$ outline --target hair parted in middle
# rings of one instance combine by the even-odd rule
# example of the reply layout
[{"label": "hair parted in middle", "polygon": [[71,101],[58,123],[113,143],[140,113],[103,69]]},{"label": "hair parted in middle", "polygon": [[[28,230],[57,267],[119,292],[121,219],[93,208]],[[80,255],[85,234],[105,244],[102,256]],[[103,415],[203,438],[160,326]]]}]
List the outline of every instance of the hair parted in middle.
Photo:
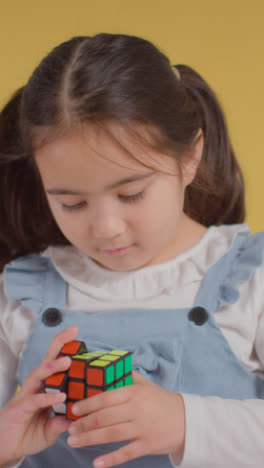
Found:
[{"label": "hair parted in middle", "polygon": [[[92,37],[87,36],[75,37],[54,48],[41,62],[31,76],[27,84],[18,90],[4,108],[0,116],[0,198],[4,201],[0,210],[0,255],[3,264],[16,256],[40,251],[50,245],[64,245],[69,243],[60,231],[51,214],[34,158],[36,149],[62,136],[88,125],[97,125],[109,132],[106,124],[113,122],[120,124],[141,144],[175,158],[181,167],[181,156],[192,151],[199,129],[203,131],[204,141],[203,155],[194,181],[186,188],[184,211],[195,220],[206,226],[217,224],[241,222],[244,218],[244,185],[242,175],[231,146],[222,110],[213,92],[197,72],[184,65],[177,65],[181,78],[177,79],[168,58],[148,40],[129,35],[100,33]],[[137,131],[139,127],[147,129],[148,138]]]}]

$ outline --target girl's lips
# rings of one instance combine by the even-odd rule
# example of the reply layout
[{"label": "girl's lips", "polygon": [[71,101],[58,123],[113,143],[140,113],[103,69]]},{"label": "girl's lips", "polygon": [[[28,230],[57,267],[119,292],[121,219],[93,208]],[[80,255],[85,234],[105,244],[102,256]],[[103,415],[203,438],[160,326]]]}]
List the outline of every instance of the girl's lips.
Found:
[{"label": "girl's lips", "polygon": [[132,246],[131,244],[130,246],[124,247],[118,249],[112,250],[103,250],[101,251],[107,255],[114,256],[122,255],[126,253]]}]

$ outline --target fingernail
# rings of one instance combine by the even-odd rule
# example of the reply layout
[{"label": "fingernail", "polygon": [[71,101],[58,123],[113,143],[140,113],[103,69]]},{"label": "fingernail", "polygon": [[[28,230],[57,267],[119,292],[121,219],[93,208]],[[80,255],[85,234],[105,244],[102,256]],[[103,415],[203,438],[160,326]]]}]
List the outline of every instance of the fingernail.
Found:
[{"label": "fingernail", "polygon": [[66,399],[66,395],[67,394],[63,393],[59,392],[61,393],[56,394],[56,396],[55,396],[57,400],[61,401],[65,401],[63,400]]},{"label": "fingernail", "polygon": [[74,325],[70,326],[67,330],[67,331],[71,331],[75,329],[78,329],[76,325]]},{"label": "fingernail", "polygon": [[79,407],[77,405],[73,405],[72,408],[72,412],[77,415],[79,412]]},{"label": "fingernail", "polygon": [[99,460],[95,460],[93,464],[94,466],[94,468],[102,468],[106,465],[105,464],[103,459],[97,459]]},{"label": "fingernail", "polygon": [[77,436],[70,436],[68,439],[68,443],[71,445],[77,445],[79,442],[79,440]]},{"label": "fingernail", "polygon": [[68,430],[69,433],[72,434],[77,433],[77,429],[76,426],[70,426]]},{"label": "fingernail", "polygon": [[60,357],[58,360],[59,363],[62,364],[60,363],[64,364],[68,363],[70,358],[68,357],[70,356],[63,356],[65,357]]}]

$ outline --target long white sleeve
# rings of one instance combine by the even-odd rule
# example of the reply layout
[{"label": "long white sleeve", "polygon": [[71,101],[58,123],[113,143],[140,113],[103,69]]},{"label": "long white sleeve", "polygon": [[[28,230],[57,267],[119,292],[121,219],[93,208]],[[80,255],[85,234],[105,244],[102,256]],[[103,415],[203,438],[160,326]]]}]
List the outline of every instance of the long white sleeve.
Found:
[{"label": "long white sleeve", "polygon": [[[183,468],[211,468],[224,467],[237,468],[246,467],[263,468],[264,452],[263,440],[264,438],[264,400],[232,400],[215,397],[202,397],[194,395],[184,394],[183,396],[185,405],[186,417],[186,425],[189,429],[186,431],[185,452],[183,460],[180,465],[174,464]],[[170,460],[173,462],[173,455]]]},{"label": "long white sleeve", "polygon": [[[17,387],[17,382],[15,377],[16,373],[17,364],[17,360],[6,343],[3,339],[3,331],[0,326],[0,357],[1,355],[0,364],[0,391],[1,399],[0,412],[1,409],[15,392]],[[23,459],[10,463],[3,465],[3,468],[16,468],[20,466],[23,460]],[[4,359],[1,357],[4,356]],[[1,447],[1,441],[0,444]]]},{"label": "long white sleeve", "polygon": [[[184,400],[186,417],[186,436],[184,457],[180,465],[174,459],[173,455],[169,456],[174,467],[178,466],[182,468],[205,468],[228,467],[237,468],[246,467],[263,468],[264,464],[264,400],[258,399],[237,400],[214,397],[201,397],[196,395],[182,394]],[[251,370],[262,379],[264,379],[263,369],[264,365],[264,292],[263,288],[264,280],[264,270],[263,265],[255,271],[248,283],[244,283],[239,287],[240,297],[238,303],[232,307],[226,307],[216,312],[215,317],[236,353],[240,358],[245,367]],[[262,364],[262,370],[256,365],[257,361]]]},{"label": "long white sleeve", "polygon": [[[15,392],[17,387],[17,382],[15,376],[16,376],[17,360],[4,340],[3,341],[3,330],[0,329],[0,333],[2,336],[0,339],[0,386],[1,406],[0,411],[3,406],[7,403]],[[2,466],[2,468],[17,468],[22,464],[23,458],[22,459],[11,462]],[[1,441],[0,446],[1,448]]]},{"label": "long white sleeve", "polygon": [[[8,321],[0,320],[0,408],[3,407],[10,398],[14,393],[16,389],[17,384],[16,377],[16,373],[18,358],[13,352],[8,341],[9,330],[8,329]],[[6,310],[6,303],[3,291],[1,291],[0,298],[0,306],[2,310]],[[1,288],[1,281],[0,286]]]},{"label": "long white sleeve", "polygon": [[[35,314],[28,310],[21,310],[21,304],[17,301],[8,301],[4,291],[3,279],[3,275],[0,275],[0,411],[12,397],[15,394],[18,384],[16,375],[19,357],[33,320]],[[18,460],[15,460],[2,466],[2,468],[17,468],[23,463],[24,457]]]},{"label": "long white sleeve", "polygon": [[10,349],[0,336],[0,356],[3,356],[4,356],[4,359],[1,357],[0,362],[0,386],[1,402],[1,406],[4,406],[6,403],[15,392],[17,384],[15,376],[16,374],[17,360],[10,350]]}]

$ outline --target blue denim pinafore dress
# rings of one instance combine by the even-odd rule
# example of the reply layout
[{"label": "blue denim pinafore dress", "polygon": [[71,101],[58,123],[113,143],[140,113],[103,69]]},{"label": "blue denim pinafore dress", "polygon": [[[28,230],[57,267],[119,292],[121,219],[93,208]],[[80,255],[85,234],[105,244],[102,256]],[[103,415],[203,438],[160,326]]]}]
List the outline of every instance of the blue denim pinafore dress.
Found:
[{"label": "blue denim pinafore dress", "polygon": [[[50,260],[37,254],[18,258],[6,266],[4,273],[6,294],[13,299],[19,299],[27,306],[38,312],[39,316],[33,326],[19,364],[18,373],[20,385],[33,369],[39,365],[48,349],[50,342],[57,333],[73,324],[79,327],[78,339],[84,341],[90,351],[98,350],[125,349],[133,352],[133,368],[146,378],[172,392],[177,392],[236,399],[264,398],[264,381],[246,369],[234,354],[222,332],[215,322],[214,311],[223,305],[235,303],[240,295],[235,288],[242,282],[247,281],[261,263],[264,244],[264,233],[250,235],[244,230],[238,234],[231,249],[209,269],[204,279],[194,304],[187,308],[139,310],[129,309],[86,314],[79,311],[69,311],[66,307],[67,284],[54,268]],[[65,432],[53,446],[36,455],[24,458],[21,468],[59,468],[92,467],[92,461],[99,456],[114,450],[128,443],[124,442],[104,444],[75,449],[68,446],[66,442],[69,433]],[[132,460],[122,465],[128,468],[168,468],[172,466],[167,455],[151,455]],[[55,323],[48,323],[46,310],[50,308],[57,308],[58,312]]]}]

